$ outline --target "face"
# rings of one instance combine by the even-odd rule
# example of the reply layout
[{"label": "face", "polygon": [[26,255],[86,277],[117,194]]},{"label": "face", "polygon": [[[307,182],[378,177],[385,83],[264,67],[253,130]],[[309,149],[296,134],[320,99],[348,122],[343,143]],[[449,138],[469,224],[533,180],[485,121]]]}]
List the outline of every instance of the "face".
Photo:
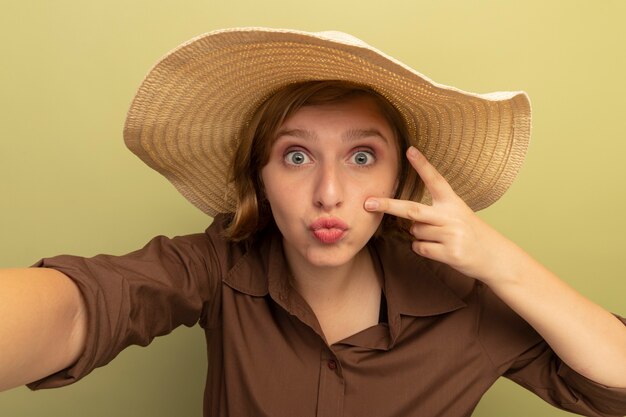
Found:
[{"label": "face", "polygon": [[396,140],[391,128],[373,100],[367,97],[360,97],[345,102],[303,107],[286,120],[279,130],[267,164],[261,172],[264,189],[276,223],[283,236],[285,252],[289,262],[301,262],[318,267],[334,267],[347,264],[362,250],[381,222],[383,215],[364,211],[363,204],[368,197],[392,197],[397,183],[398,161]]}]

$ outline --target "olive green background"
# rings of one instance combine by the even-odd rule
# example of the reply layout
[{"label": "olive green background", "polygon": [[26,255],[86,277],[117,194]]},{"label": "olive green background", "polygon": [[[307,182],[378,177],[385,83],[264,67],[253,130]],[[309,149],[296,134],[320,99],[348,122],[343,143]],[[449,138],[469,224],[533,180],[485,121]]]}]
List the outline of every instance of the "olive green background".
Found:
[{"label": "olive green background", "polygon": [[[511,190],[496,204],[480,215],[585,294],[615,313],[626,314],[625,244],[626,226],[626,136],[623,124],[626,118],[626,1],[523,1],[412,0],[408,1],[320,0],[304,2],[280,0],[212,0],[2,1],[0,12],[0,267],[27,266],[41,257],[62,253],[91,255],[102,252],[121,254],[143,245],[151,236],[184,234],[203,230],[211,221],[180,196],[171,185],[126,150],[120,137],[126,110],[135,91],[148,69],[168,50],[199,33],[230,26],[268,26],[320,30],[335,29],[350,32],[438,81],[470,91],[527,90],[533,103],[533,134],[527,160]],[[0,394],[0,416],[200,416],[206,359],[202,331],[197,327],[179,329],[146,348],[130,347],[108,366],[97,370],[75,386],[33,393],[22,387]],[[510,381],[499,381],[478,406],[475,416],[565,416]]]}]

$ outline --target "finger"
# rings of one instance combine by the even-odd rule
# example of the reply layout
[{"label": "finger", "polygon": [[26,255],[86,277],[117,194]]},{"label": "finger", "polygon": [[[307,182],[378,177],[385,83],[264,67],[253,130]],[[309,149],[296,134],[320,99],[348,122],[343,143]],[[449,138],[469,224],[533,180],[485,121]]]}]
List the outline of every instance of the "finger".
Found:
[{"label": "finger", "polygon": [[456,196],[456,194],[447,181],[417,148],[410,146],[407,151],[407,158],[422,180],[434,200],[442,200],[452,195]]},{"label": "finger", "polygon": [[445,261],[445,249],[444,245],[436,242],[420,241],[412,241],[412,250],[419,255],[436,261],[443,262]]},{"label": "finger", "polygon": [[442,227],[434,225],[417,222],[411,226],[410,231],[411,235],[417,240],[421,241],[442,243],[443,239]]},{"label": "finger", "polygon": [[442,220],[433,207],[411,201],[387,198],[377,198],[373,197],[367,199],[364,204],[364,208],[368,211],[385,213],[406,219],[436,225],[442,225]]}]

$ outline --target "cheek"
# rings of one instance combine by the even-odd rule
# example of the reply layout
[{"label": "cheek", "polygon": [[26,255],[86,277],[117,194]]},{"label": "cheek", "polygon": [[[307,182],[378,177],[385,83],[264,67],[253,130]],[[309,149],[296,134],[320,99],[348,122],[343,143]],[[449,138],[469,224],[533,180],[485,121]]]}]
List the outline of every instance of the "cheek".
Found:
[{"label": "cheek", "polygon": [[300,187],[294,187],[293,183],[287,180],[286,176],[278,170],[275,166],[268,164],[261,170],[261,177],[263,193],[274,213],[283,212],[293,207],[298,198],[293,197]]},{"label": "cheek", "polygon": [[386,173],[382,173],[376,176],[372,183],[372,191],[377,193],[378,196],[382,197],[386,197],[390,198],[394,196],[399,182],[396,175],[394,170],[393,175]]}]

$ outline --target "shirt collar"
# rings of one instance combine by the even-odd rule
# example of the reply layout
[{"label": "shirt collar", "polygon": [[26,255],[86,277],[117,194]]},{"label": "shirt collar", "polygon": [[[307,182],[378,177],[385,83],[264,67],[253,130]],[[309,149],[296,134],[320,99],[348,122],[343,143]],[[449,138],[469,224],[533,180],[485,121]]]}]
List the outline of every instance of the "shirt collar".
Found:
[{"label": "shirt collar", "polygon": [[373,259],[379,262],[384,278],[384,288],[390,311],[409,316],[422,317],[442,314],[453,311],[466,306],[459,296],[449,287],[444,282],[445,276],[451,270],[446,266],[419,256],[410,249],[410,242],[397,239],[377,238],[370,245]]},{"label": "shirt collar", "polygon": [[268,232],[264,233],[253,242],[249,244],[244,255],[236,261],[223,281],[233,289],[251,296],[263,297],[268,295],[278,304],[289,313],[297,317],[322,335],[322,331],[313,312],[306,302],[291,285],[289,278],[291,274],[284,255],[282,241],[282,235],[271,227]]},{"label": "shirt collar", "polygon": [[[419,317],[439,315],[467,306],[442,279],[448,269],[442,265],[416,255],[410,248],[410,243],[398,239],[384,238],[374,238],[368,245],[375,263],[380,269],[384,278],[384,290],[390,313]],[[268,294],[288,311],[299,316],[310,312],[306,304],[289,283],[290,272],[284,257],[281,234],[275,231],[266,234],[255,244],[250,246],[246,254],[237,261],[226,277],[225,282],[234,289],[253,296],[264,296]]]}]

